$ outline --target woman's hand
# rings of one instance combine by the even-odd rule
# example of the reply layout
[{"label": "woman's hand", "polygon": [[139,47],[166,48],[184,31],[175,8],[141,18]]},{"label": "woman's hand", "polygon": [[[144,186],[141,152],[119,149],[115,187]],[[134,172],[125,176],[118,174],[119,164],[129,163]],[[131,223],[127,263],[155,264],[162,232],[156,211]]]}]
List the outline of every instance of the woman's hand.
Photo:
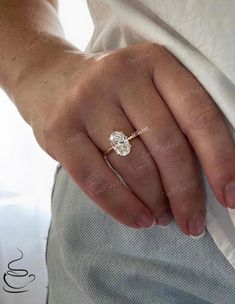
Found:
[{"label": "woman's hand", "polygon": [[[75,182],[89,197],[105,211],[121,223],[133,227],[150,227],[155,217],[158,224],[166,225],[170,222],[172,214],[180,228],[185,234],[198,235],[203,232],[205,223],[205,200],[202,181],[197,166],[197,157],[216,196],[223,206],[235,207],[235,196],[225,190],[225,185],[235,179],[235,148],[233,140],[224,121],[223,116],[210,96],[197,80],[165,47],[152,43],[144,43],[112,51],[84,56],[75,52],[68,53],[49,67],[40,68],[40,72],[28,76],[16,92],[15,99],[31,100],[29,111],[31,119],[30,123],[39,144],[50,156],[59,161]],[[107,158],[112,167],[121,175],[127,186],[122,183],[105,161],[102,153],[110,147],[108,140],[113,131],[122,131],[128,136],[134,131],[144,128],[148,130],[131,141],[132,148],[130,154],[124,157],[119,156],[113,151],[108,154]]]}]

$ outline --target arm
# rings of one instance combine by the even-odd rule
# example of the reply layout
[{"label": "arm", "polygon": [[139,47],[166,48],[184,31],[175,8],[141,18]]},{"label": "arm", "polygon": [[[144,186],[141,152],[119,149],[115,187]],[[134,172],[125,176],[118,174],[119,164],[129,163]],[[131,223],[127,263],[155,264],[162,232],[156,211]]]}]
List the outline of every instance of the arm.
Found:
[{"label": "arm", "polygon": [[24,119],[29,123],[29,119],[27,111],[28,105],[24,105],[22,100],[18,98],[16,102],[15,96],[22,87],[26,77],[28,78],[32,75],[37,75],[36,71],[41,72],[53,64],[52,57],[59,61],[59,57],[64,57],[65,50],[79,50],[65,40],[63,30],[58,17],[58,0],[0,0],[0,85],[6,92],[17,107]]}]

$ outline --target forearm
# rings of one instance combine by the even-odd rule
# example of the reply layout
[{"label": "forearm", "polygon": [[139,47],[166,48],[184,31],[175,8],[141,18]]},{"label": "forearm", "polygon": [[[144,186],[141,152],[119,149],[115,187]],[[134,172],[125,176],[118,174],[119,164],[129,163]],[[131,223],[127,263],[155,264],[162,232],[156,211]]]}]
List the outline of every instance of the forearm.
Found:
[{"label": "forearm", "polygon": [[62,55],[61,49],[66,50],[78,50],[71,44],[65,40],[64,33],[57,14],[57,1],[53,0],[49,1],[45,0],[0,0],[0,85],[14,101],[14,95],[18,88],[20,88],[24,80],[27,75],[35,74],[37,70],[42,70],[47,68],[54,63],[52,59]]}]

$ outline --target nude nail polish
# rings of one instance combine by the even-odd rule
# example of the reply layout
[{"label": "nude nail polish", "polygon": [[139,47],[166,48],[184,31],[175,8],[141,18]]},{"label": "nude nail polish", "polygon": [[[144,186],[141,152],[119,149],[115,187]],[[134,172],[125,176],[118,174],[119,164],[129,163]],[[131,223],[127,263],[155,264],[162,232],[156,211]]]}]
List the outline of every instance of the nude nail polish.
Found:
[{"label": "nude nail polish", "polygon": [[234,180],[230,182],[224,187],[224,197],[228,208],[233,208],[234,210],[235,206],[235,180]]},{"label": "nude nail polish", "polygon": [[147,228],[151,228],[155,223],[156,220],[155,219],[152,215],[147,213],[142,213],[140,217],[136,222],[139,226]]},{"label": "nude nail polish", "polygon": [[157,223],[161,226],[165,228],[170,226],[173,220],[173,218],[170,212],[168,212],[164,213],[161,217],[160,215],[157,219]]},{"label": "nude nail polish", "polygon": [[193,239],[198,239],[203,237],[205,233],[205,218],[202,212],[200,211],[195,214],[195,215],[188,219],[188,228],[190,235]]}]

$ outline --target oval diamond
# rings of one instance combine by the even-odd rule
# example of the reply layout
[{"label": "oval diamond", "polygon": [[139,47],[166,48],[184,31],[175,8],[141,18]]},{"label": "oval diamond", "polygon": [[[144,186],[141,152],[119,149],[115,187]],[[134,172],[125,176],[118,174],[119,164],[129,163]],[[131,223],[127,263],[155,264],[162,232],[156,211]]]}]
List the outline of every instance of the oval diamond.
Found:
[{"label": "oval diamond", "polygon": [[114,131],[110,136],[110,141],[112,146],[116,153],[117,154],[121,156],[125,156],[129,154],[130,152],[131,146],[129,142],[128,137],[123,134],[123,132],[119,131]]}]

